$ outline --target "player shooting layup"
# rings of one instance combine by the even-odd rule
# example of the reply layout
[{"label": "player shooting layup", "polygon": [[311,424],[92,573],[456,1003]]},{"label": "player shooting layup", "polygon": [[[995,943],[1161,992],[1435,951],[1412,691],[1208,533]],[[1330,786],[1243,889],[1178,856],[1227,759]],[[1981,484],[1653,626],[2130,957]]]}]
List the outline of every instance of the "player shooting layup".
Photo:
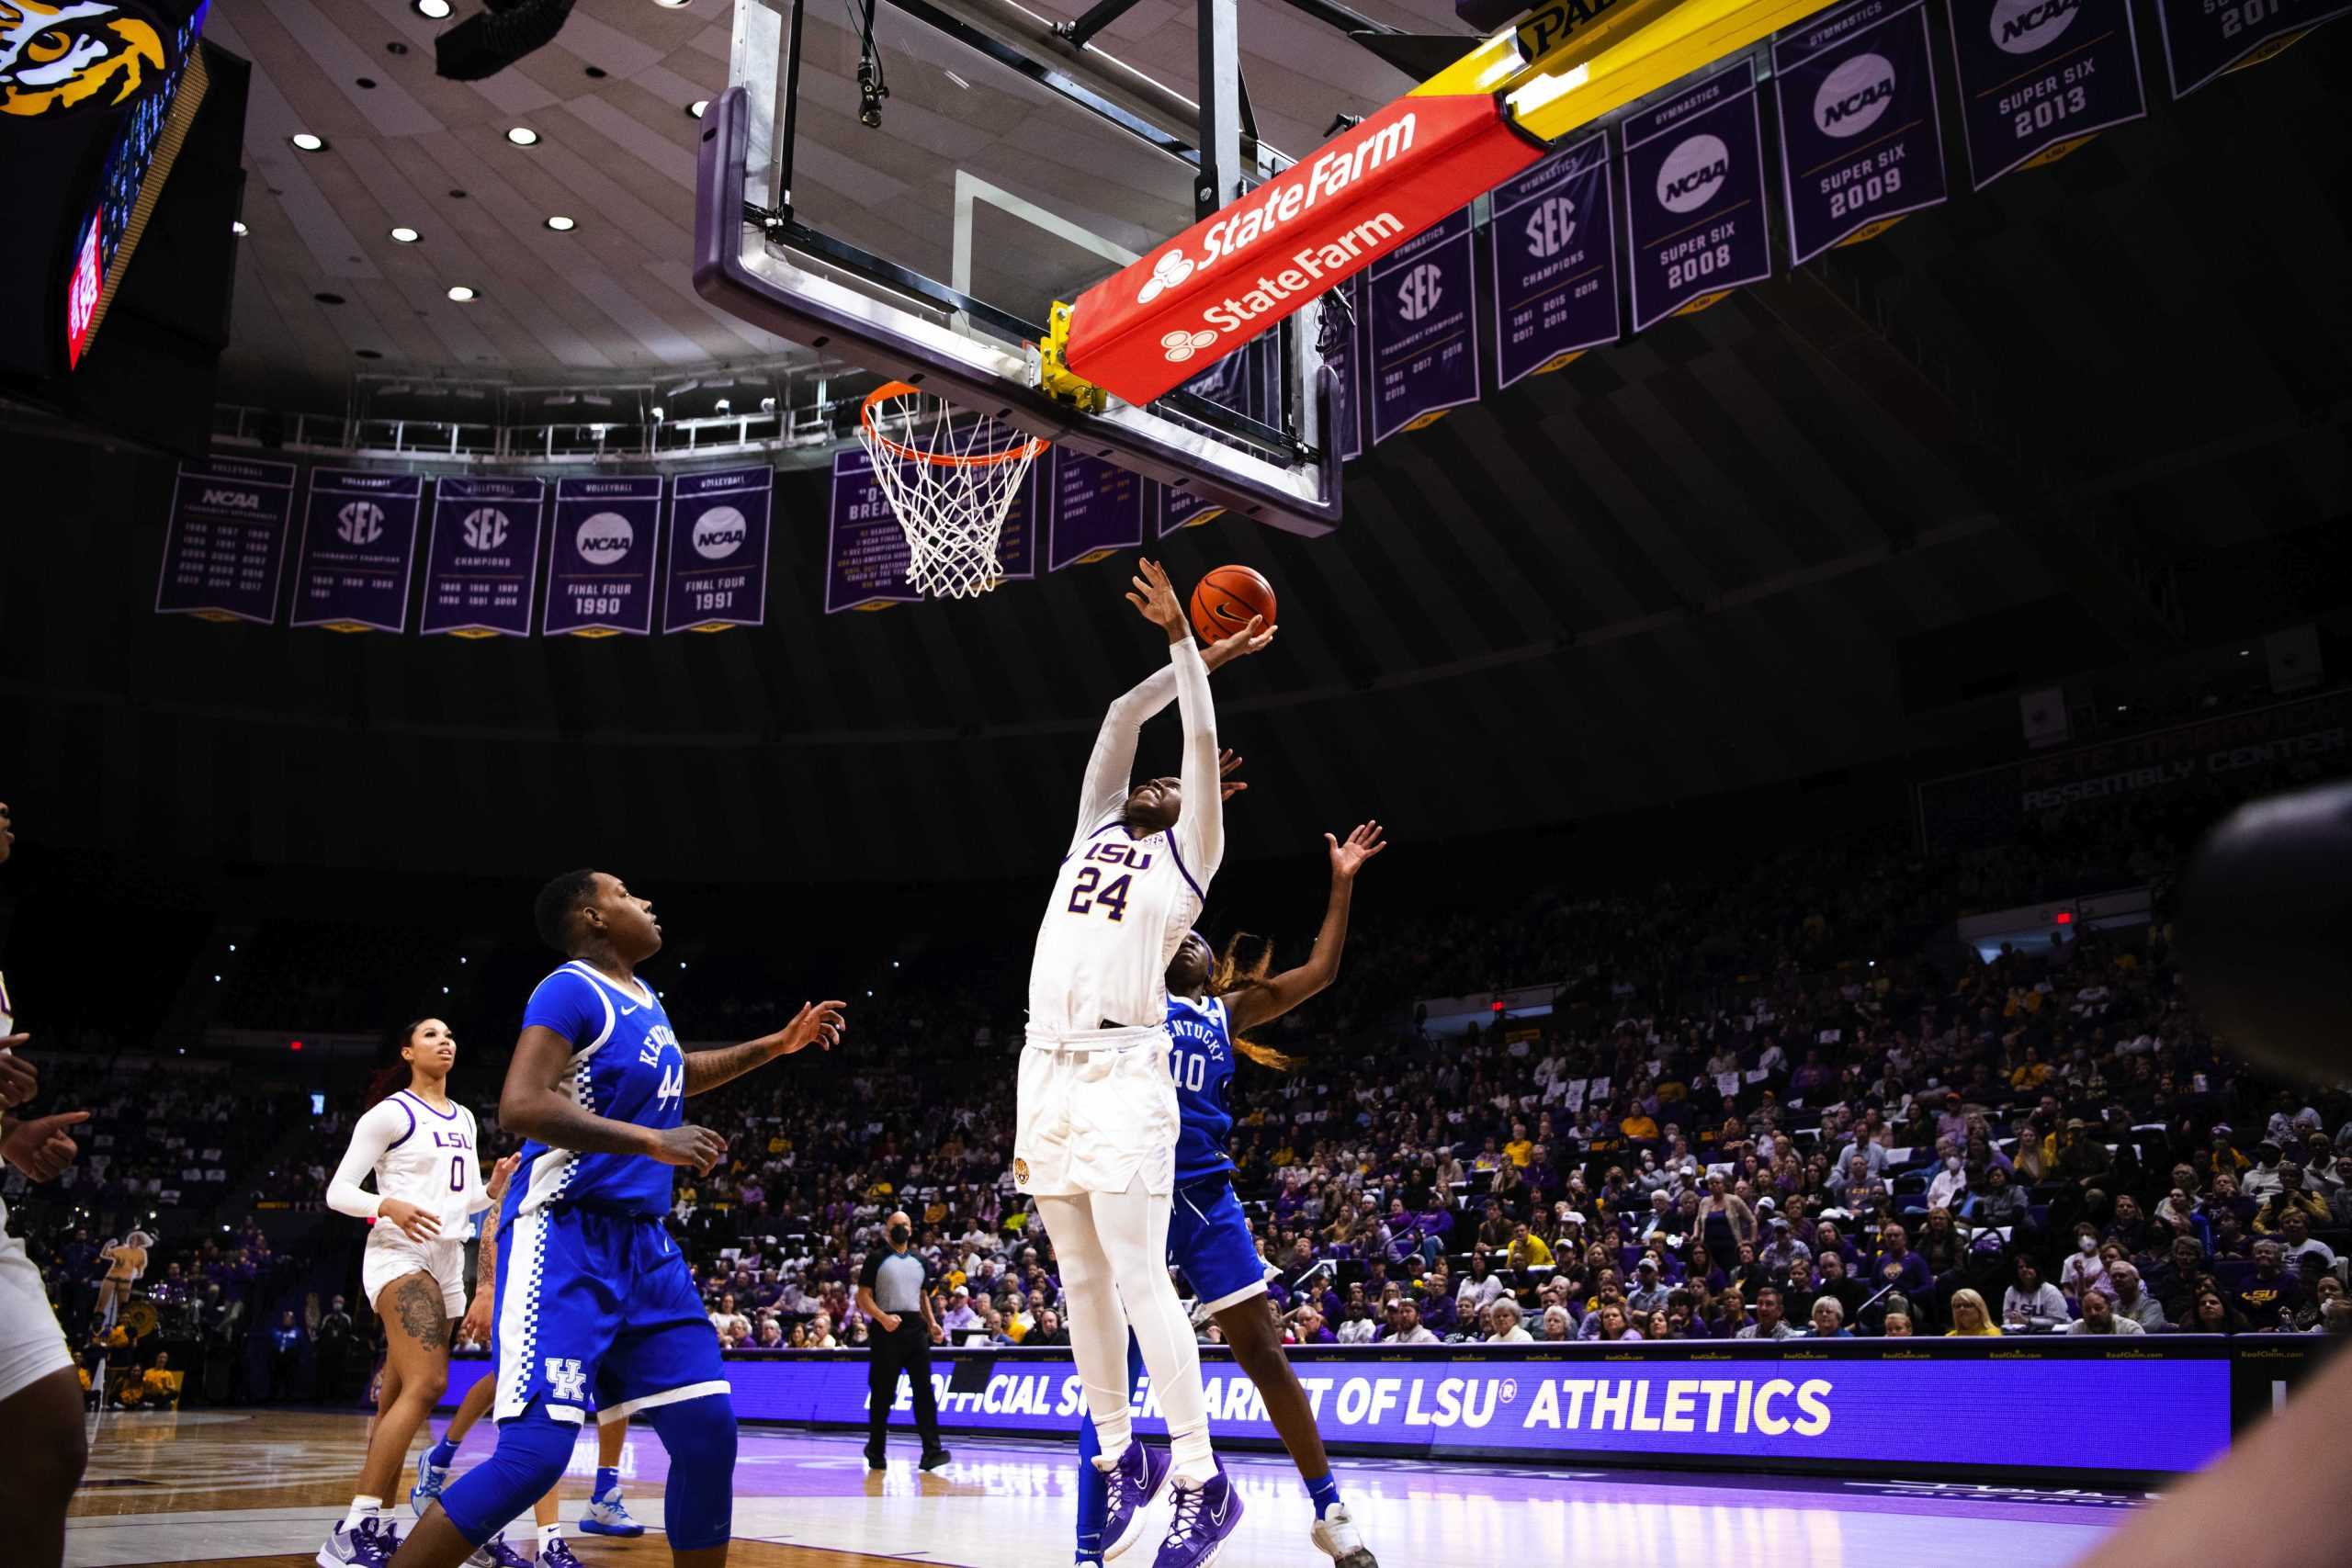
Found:
[{"label": "player shooting layup", "polygon": [[[1196,1341],[1165,1267],[1180,1113],[1169,1064],[1165,968],[1200,909],[1224,851],[1219,753],[1207,679],[1210,669],[1268,646],[1275,633],[1261,619],[1202,653],[1164,570],[1147,559],[1126,597],[1168,637],[1170,666],[1115,701],[1107,714],[1085,773],[1079,819],[1039,932],[1033,962],[1026,1043],[1020,1065],[1014,1173],[1019,1189],[1035,1199],[1060,1265],[1073,1353],[1102,1452],[1095,1461],[1116,1490],[1143,1485],[1143,1453],[1132,1439],[1125,1350],[1132,1327],[1168,1421],[1177,1506],[1155,1568],[1201,1568],[1233,1530],[1242,1506],[1212,1453]],[[1180,776],[1130,784],[1139,728],[1174,696],[1185,728]]]}]

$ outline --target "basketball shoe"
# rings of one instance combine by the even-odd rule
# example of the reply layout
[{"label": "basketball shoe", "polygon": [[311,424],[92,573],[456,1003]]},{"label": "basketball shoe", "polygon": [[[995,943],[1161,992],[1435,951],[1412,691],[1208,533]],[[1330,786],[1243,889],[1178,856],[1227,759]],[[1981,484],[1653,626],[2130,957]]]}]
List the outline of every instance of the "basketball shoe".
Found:
[{"label": "basketball shoe", "polygon": [[1335,1504],[1313,1526],[1310,1538],[1317,1548],[1334,1560],[1334,1568],[1378,1568],[1376,1560],[1365,1546],[1344,1504]]},{"label": "basketball shoe", "polygon": [[1204,1483],[1189,1486],[1178,1482],[1171,1526],[1155,1559],[1155,1568],[1209,1568],[1220,1552],[1223,1544],[1237,1527],[1243,1511],[1241,1501],[1220,1462],[1215,1474]]},{"label": "basketball shoe", "polygon": [[1118,1557],[1136,1543],[1146,1508],[1161,1494],[1173,1464],[1167,1450],[1152,1448],[1138,1440],[1132,1440],[1119,1461],[1106,1472],[1107,1506],[1102,1540],[1105,1560]]}]

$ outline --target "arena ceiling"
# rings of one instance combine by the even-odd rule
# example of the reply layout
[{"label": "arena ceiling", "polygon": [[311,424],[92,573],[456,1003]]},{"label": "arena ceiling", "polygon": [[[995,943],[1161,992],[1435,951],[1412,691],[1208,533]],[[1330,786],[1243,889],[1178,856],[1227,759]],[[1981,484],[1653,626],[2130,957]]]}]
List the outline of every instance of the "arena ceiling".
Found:
[{"label": "arena ceiling", "polygon": [[[2342,607],[2352,595],[2345,523],[2352,494],[2352,101],[2340,92],[2352,27],[2337,27],[2042,169],[1908,220],[1890,233],[1460,411],[1350,468],[1348,520],[1334,537],[1305,541],[1225,519],[1167,542],[1180,577],[1235,558],[1266,570],[1283,596],[1280,650],[1219,680],[1225,730],[1258,781],[1235,829],[1243,854],[1310,844],[1331,824],[1376,814],[1421,840],[1680,801],[1913,753],[1962,730],[2014,737],[2016,691],[2092,671],[2144,665]],[[524,871],[578,861],[587,840],[681,877],[905,880],[1020,871],[1066,831],[1070,788],[1103,701],[1158,659],[1119,593],[1122,560],[1008,587],[981,603],[821,616],[824,498],[814,476],[783,475],[767,628],[713,637],[475,643],[206,626],[149,613],[168,468],[25,455],[18,515],[87,519],[85,526],[8,528],[11,570],[0,575],[0,730],[21,741],[6,780],[67,840],[275,863]],[[393,75],[435,128],[396,134],[366,118],[390,102],[315,65],[290,18],[424,42],[430,30],[389,0],[254,0],[231,18],[268,74],[342,107],[322,130],[361,158],[310,163],[287,221],[322,210],[355,235],[396,220],[384,192],[508,188],[527,198],[512,228],[469,195],[477,254],[538,278],[553,339],[517,320],[498,331],[512,354],[650,354],[640,335],[563,291],[615,288],[697,344],[742,340],[692,300],[682,273],[689,124],[675,100],[718,82],[721,20],[639,0],[585,0],[558,47],[486,90]],[[347,358],[352,305],[315,313],[316,242],[261,223],[239,284],[241,354],[295,377]],[[414,353],[448,359],[425,248],[352,247],[380,273],[345,291],[379,319],[415,300]],[[545,263],[538,209],[636,182],[643,212]],[[551,145],[505,159],[495,93],[532,93]],[[265,117],[277,98],[255,88],[256,167],[294,156]],[[1183,31],[1169,0],[1147,0],[1124,26]],[[666,186],[635,148],[670,148]]]}]

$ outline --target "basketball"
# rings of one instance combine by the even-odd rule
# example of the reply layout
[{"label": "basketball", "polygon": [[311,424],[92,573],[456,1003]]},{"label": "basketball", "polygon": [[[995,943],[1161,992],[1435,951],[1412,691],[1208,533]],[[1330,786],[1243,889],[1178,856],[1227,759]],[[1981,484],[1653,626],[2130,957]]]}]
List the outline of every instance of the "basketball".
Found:
[{"label": "basketball", "polygon": [[1194,629],[1204,642],[1214,643],[1242,630],[1253,615],[1263,617],[1269,626],[1275,623],[1276,598],[1271,584],[1261,573],[1246,566],[1227,565],[1215,569],[1201,578],[1190,600],[1190,616]]}]

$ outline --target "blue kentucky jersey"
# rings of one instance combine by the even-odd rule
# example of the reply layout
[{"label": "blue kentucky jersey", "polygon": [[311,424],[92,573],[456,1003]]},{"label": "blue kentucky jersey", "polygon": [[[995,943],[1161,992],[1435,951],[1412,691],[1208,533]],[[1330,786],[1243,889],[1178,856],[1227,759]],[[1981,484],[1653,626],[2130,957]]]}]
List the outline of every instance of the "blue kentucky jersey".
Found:
[{"label": "blue kentucky jersey", "polygon": [[[571,1072],[564,1084],[578,1103],[598,1116],[655,1129],[673,1128],[683,1122],[684,1055],[660,1000],[641,979],[634,988],[616,984],[577,959],[556,970],[541,982],[527,1003],[523,1024],[546,1027],[571,1043]],[[526,1141],[515,1187],[524,1193],[517,1207],[525,1212],[557,1204],[580,1204],[616,1213],[662,1214],[673,1206],[673,1168],[641,1156],[568,1151],[534,1140]]]},{"label": "blue kentucky jersey", "polygon": [[1177,1147],[1175,1179],[1182,1185],[1234,1168],[1226,1145],[1233,1123],[1228,1088],[1235,1066],[1226,1002],[1216,998],[1196,1002],[1170,995],[1166,1023],[1171,1039],[1170,1067],[1180,1104],[1181,1130]]}]

